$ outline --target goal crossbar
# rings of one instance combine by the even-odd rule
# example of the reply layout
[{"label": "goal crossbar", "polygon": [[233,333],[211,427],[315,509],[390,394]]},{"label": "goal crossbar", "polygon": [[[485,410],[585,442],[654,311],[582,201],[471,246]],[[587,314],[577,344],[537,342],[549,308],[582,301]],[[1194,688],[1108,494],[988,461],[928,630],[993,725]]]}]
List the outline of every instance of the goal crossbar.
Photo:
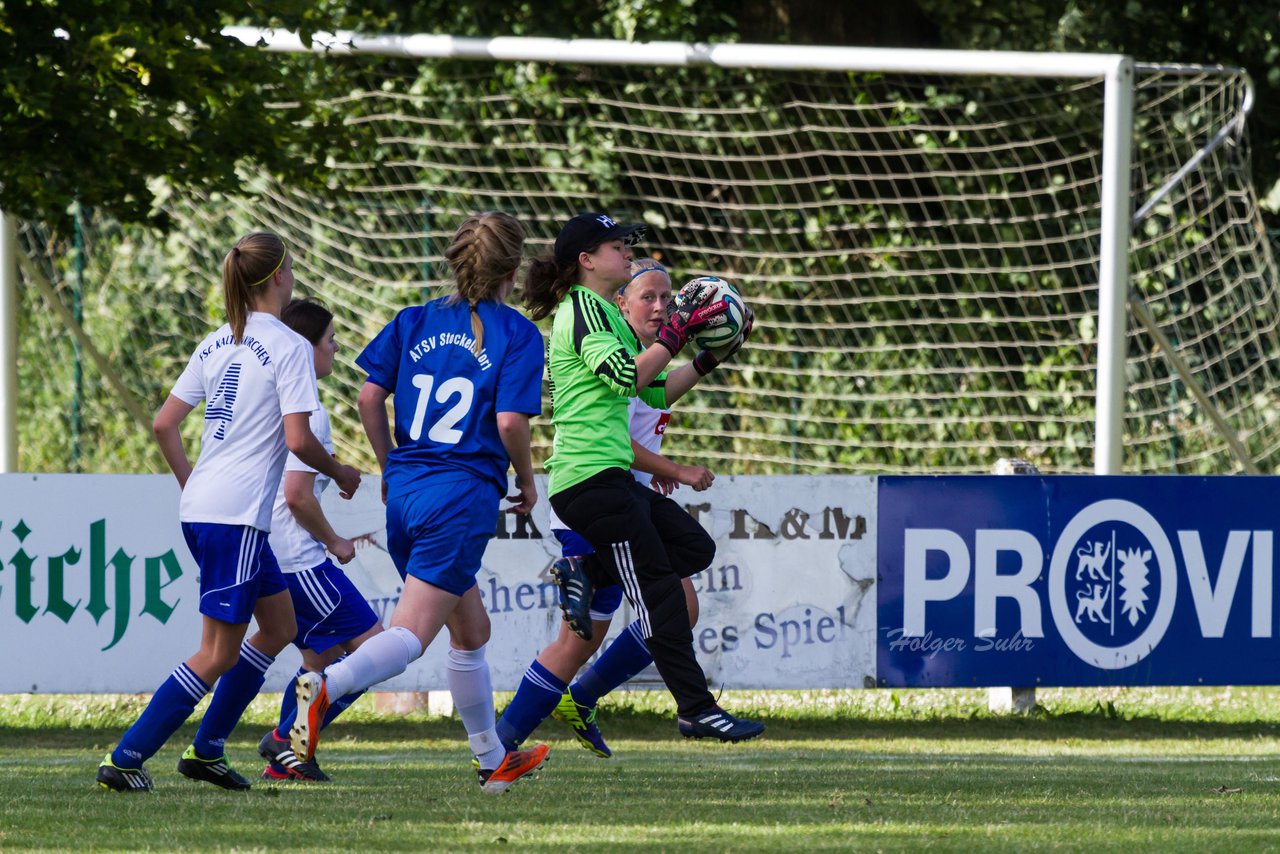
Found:
[{"label": "goal crossbar", "polygon": [[795,69],[872,72],[879,71],[926,74],[999,75],[1034,77],[1092,78],[1113,74],[1129,60],[1125,55],[1109,54],[945,50],[751,44],[716,44],[673,42],[628,42],[615,40],[502,37],[484,39],[431,34],[364,34],[348,31],[314,33],[308,46],[297,32],[241,26],[224,28],[223,34],[273,52],[313,52],[417,58],[563,62],[590,64],[648,64],[670,66],[714,66],[728,68]]}]

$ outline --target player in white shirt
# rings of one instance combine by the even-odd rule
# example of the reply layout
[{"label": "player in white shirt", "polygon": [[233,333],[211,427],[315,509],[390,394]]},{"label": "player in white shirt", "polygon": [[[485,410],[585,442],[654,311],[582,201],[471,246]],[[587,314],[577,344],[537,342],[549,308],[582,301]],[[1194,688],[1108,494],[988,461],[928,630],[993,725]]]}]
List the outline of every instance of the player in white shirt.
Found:
[{"label": "player in white shirt", "polygon": [[[225,257],[222,272],[227,323],[201,341],[152,425],[156,439],[182,490],[179,513],[184,536],[200,570],[201,647],[159,686],[144,712],[99,766],[97,780],[103,788],[125,792],[150,790],[153,782],[143,766],[182,724],[216,681],[218,685],[193,744],[177,764],[182,775],[230,789],[247,789],[250,783],[231,769],[224,755],[225,740],[260,687],[273,657],[293,639],[297,627],[287,586],[267,541],[274,500],[288,451],[335,481],[347,498],[359,488],[360,472],[336,462],[310,430],[310,413],[319,407],[310,345],[279,320],[293,290],[292,258],[278,235],[260,232],[243,236]],[[201,452],[193,468],[179,430],[183,421],[202,401],[205,405]],[[245,642],[249,619],[256,620],[260,629]]]},{"label": "player in white shirt", "polygon": [[[318,672],[384,629],[376,614],[349,578],[334,562],[345,565],[356,555],[353,541],[337,534],[321,509],[320,497],[331,480],[289,453],[282,482],[276,497],[269,543],[288,582],[297,621],[297,634],[292,643],[302,651],[302,669],[297,673]],[[292,679],[283,694],[279,724],[260,739],[259,752],[269,762],[260,777],[269,780],[325,781],[329,779],[316,762],[297,757],[287,737],[298,711]],[[283,322],[312,344],[316,377],[321,380],[330,375],[338,348],[332,313],[318,302],[296,298],[282,311]],[[328,453],[333,454],[330,420],[323,404],[310,414],[311,429]],[[335,700],[323,720],[326,726],[362,694],[362,690]]]},{"label": "player in white shirt", "polygon": [[[653,661],[638,622],[628,626],[570,688],[568,682],[599,648],[624,595],[620,586],[610,585],[594,590],[589,599],[589,614],[566,614],[557,639],[542,650],[526,674],[498,724],[498,735],[510,750],[521,744],[549,714],[569,725],[583,746],[605,759],[612,754],[595,723],[597,700],[647,667]],[[631,472],[638,481],[668,495],[681,483],[701,492],[710,486],[715,477],[706,467],[680,465],[659,455],[671,411],[656,409],[633,397],[629,404],[629,424],[635,461]],[[620,289],[616,298],[621,311],[646,348],[653,343],[658,327],[667,319],[667,307],[672,299],[671,282],[666,270],[654,259],[633,260],[631,281]],[[561,584],[576,582],[565,576],[569,561],[591,553],[593,548],[551,512],[551,530],[562,545],[565,557],[552,568]],[[699,605],[690,578],[682,581],[691,623],[696,623]]]}]

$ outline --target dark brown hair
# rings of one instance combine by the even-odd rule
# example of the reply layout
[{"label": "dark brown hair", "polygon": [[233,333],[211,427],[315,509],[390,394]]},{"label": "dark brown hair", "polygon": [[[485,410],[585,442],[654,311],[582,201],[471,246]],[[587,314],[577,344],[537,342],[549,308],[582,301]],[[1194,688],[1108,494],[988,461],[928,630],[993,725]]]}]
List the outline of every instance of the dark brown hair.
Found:
[{"label": "dark brown hair", "polygon": [[312,299],[299,298],[293,300],[282,310],[281,319],[284,323],[314,346],[319,345],[334,316],[324,305]]},{"label": "dark brown hair", "polygon": [[288,252],[283,241],[279,236],[268,232],[255,232],[241,237],[225,257],[222,266],[225,308],[228,322],[231,326],[234,340],[237,344],[242,340],[248,314],[252,309],[256,289],[264,284],[282,268]]},{"label": "dark brown hair", "polygon": [[539,320],[551,314],[579,277],[579,268],[576,261],[571,265],[561,265],[555,260],[553,252],[532,260],[526,276],[524,286],[524,303],[534,321]]}]

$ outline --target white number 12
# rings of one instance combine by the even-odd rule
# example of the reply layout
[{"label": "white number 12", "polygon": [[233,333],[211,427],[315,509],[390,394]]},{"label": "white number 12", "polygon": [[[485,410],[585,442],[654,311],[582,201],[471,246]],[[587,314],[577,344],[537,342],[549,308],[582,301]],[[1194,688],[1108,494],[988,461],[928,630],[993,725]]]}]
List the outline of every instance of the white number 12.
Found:
[{"label": "white number 12", "polygon": [[[445,444],[456,444],[462,440],[464,434],[454,426],[468,415],[474,396],[474,384],[464,377],[454,377],[441,383],[436,390],[435,399],[437,403],[445,404],[456,394],[459,400],[431,426],[427,435],[430,440]],[[413,385],[420,390],[410,430],[410,438],[416,440],[420,438],[434,383],[434,376],[420,372],[412,377]]]}]

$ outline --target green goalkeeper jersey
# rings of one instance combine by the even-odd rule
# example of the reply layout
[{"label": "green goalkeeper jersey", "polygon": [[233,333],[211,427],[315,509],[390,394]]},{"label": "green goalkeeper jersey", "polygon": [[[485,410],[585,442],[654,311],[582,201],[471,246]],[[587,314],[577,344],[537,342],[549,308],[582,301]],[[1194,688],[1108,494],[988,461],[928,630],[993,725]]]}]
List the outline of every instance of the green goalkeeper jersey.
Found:
[{"label": "green goalkeeper jersey", "polygon": [[616,305],[581,285],[573,285],[555,312],[550,338],[548,361],[552,400],[552,419],[555,429],[552,455],[545,464],[550,476],[549,494],[555,494],[609,468],[629,469],[634,461],[630,436],[628,406],[630,398],[637,397],[653,408],[667,409],[664,371],[645,388],[637,389],[635,356],[643,350],[641,343]]}]

